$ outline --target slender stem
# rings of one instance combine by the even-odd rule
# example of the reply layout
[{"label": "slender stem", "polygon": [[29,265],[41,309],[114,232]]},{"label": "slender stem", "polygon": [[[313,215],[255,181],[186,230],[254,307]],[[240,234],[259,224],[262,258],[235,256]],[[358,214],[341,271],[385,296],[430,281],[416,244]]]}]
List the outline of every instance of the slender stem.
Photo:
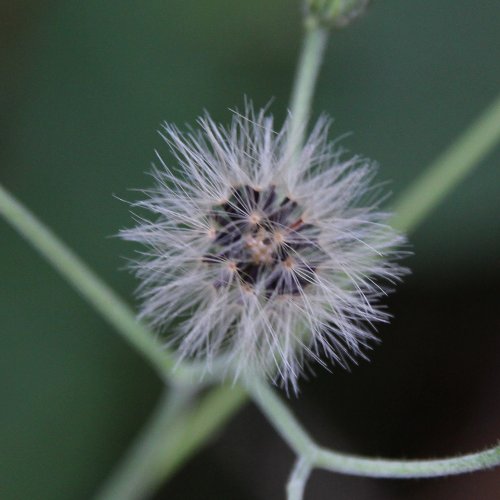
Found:
[{"label": "slender stem", "polygon": [[306,484],[312,470],[311,465],[309,461],[301,457],[296,462],[287,484],[287,500],[302,500],[304,493]]},{"label": "slender stem", "polygon": [[192,386],[174,386],[170,390],[166,390],[155,412],[125,458],[97,495],[95,500],[140,500],[148,497],[163,480],[163,464],[169,463],[169,455],[173,444],[175,448],[177,439],[178,423],[182,421],[194,392]]},{"label": "slender stem", "polygon": [[484,451],[445,459],[419,460],[392,460],[373,458],[366,458],[339,453],[324,449],[318,450],[317,457],[315,464],[318,468],[340,473],[361,476],[384,478],[424,478],[453,475],[487,469],[500,465],[500,446],[496,446]]},{"label": "slender stem", "polygon": [[402,194],[394,209],[395,215],[393,222],[394,226],[405,231],[412,230],[427,217],[440,201],[493,150],[500,140],[500,96],[495,100],[463,134],[426,169],[419,179],[412,184],[407,191]]},{"label": "slender stem", "polygon": [[126,304],[68,247],[48,228],[6,190],[0,184],[0,213],[47,261],[51,263],[78,292],[138,351],[147,358],[162,378],[166,377],[174,363],[172,356],[157,342],[146,328],[137,322],[134,314]]},{"label": "slender stem", "polygon": [[297,152],[303,145],[307,124],[309,118],[314,91],[327,43],[329,32],[328,28],[320,24],[317,20],[310,18],[305,22],[305,34],[299,59],[291,97],[290,110],[291,119],[287,147],[291,157],[296,156]]}]

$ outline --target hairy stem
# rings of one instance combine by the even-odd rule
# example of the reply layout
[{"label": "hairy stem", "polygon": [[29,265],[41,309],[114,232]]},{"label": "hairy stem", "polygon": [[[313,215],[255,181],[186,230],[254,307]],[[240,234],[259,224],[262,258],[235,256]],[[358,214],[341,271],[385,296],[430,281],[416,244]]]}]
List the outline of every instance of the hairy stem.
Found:
[{"label": "hairy stem", "polygon": [[319,72],[328,40],[329,30],[327,27],[323,26],[316,20],[312,18],[306,21],[305,26],[305,32],[293,87],[290,105],[290,111],[291,119],[287,145],[288,153],[291,157],[295,157],[303,144],[310,113],[313,95]]},{"label": "hairy stem", "polygon": [[402,195],[394,208],[395,216],[392,222],[394,226],[405,231],[413,230],[445,197],[448,193],[474,169],[494,148],[500,139],[500,95],[496,100],[468,127],[448,149],[444,151]]},{"label": "hairy stem", "polygon": [[480,452],[443,459],[419,460],[393,460],[374,458],[366,458],[339,453],[324,449],[318,449],[315,465],[319,468],[339,473],[378,478],[426,478],[459,474],[487,469],[500,465],[500,445]]},{"label": "hairy stem", "polygon": [[302,500],[304,493],[306,484],[312,470],[310,462],[303,458],[299,458],[296,462],[288,481],[287,486],[287,500]]}]

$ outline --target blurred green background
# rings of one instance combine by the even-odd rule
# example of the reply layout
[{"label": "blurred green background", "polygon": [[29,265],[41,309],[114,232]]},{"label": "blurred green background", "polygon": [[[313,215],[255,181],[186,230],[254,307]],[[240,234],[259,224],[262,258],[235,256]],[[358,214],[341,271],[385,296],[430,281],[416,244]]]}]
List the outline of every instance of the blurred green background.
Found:
[{"label": "blurred green background", "polygon": [[[287,0],[183,0],[119,1],[20,0],[0,3],[0,180],[58,234],[133,305],[134,279],[121,269],[134,249],[111,236],[131,223],[127,206],[112,196],[134,198],[128,189],[151,184],[145,173],[161,140],[156,132],[161,122],[190,123],[205,109],[221,122],[229,121],[229,109],[242,104],[244,94],[260,106],[274,98],[271,108],[280,122],[284,117],[300,39],[300,2]],[[498,147],[410,238],[416,255],[408,261],[414,273],[389,303],[396,320],[379,331],[384,342],[374,350],[371,363],[363,362],[351,372],[322,373],[302,383],[302,396],[290,402],[315,437],[337,449],[369,454],[415,457],[436,456],[475,450],[495,442],[500,435],[498,286],[500,275],[500,151]],[[0,221],[0,406],[0,499],[89,499],[152,410],[161,387],[151,370],[4,221]],[[315,114],[325,111],[335,118],[332,137],[353,131],[343,146],[381,162],[379,180],[387,181],[395,196],[494,99],[500,88],[500,2],[488,0],[378,0],[360,22],[332,37],[315,99]],[[284,498],[283,487],[293,456],[254,408],[249,406],[159,493],[157,499],[257,499]],[[492,471],[456,478],[412,482],[367,480],[317,472],[312,476],[306,499],[497,499],[500,473]]]}]

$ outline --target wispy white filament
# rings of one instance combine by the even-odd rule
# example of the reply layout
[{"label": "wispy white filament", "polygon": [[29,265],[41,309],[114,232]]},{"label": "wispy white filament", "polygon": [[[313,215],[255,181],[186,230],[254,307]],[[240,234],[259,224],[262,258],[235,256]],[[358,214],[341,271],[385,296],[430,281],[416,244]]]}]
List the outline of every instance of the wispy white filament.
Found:
[{"label": "wispy white filament", "polygon": [[199,130],[183,133],[174,126],[165,124],[161,132],[174,158],[172,168],[159,157],[153,171],[156,186],[144,191],[146,199],[133,204],[152,213],[152,220],[137,216],[137,227],[120,232],[123,238],[141,243],[146,247],[133,267],[140,280],[141,315],[155,329],[165,334],[169,344],[176,346],[180,357],[204,359],[208,370],[214,360],[224,359],[229,373],[235,376],[265,376],[297,388],[297,380],[304,367],[314,360],[327,367],[328,361],[344,366],[363,353],[374,339],[374,323],[388,320],[389,315],[380,308],[379,300],[406,271],[397,264],[403,239],[386,224],[387,215],[379,210],[379,190],[370,186],[374,171],[373,163],[358,157],[345,159],[341,150],[328,140],[328,119],[320,119],[301,150],[291,158],[287,144],[289,121],[279,131],[275,131],[272,117],[247,105],[243,114],[235,112],[228,128],[217,124],[207,115],[199,119]]}]

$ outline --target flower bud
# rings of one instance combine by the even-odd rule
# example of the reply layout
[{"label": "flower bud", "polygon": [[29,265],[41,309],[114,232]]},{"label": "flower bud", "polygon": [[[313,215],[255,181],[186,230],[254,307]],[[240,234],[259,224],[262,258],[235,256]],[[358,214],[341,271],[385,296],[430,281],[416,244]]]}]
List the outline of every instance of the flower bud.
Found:
[{"label": "flower bud", "polygon": [[341,28],[348,25],[363,13],[371,0],[306,0],[307,17],[310,21],[337,28]]}]

